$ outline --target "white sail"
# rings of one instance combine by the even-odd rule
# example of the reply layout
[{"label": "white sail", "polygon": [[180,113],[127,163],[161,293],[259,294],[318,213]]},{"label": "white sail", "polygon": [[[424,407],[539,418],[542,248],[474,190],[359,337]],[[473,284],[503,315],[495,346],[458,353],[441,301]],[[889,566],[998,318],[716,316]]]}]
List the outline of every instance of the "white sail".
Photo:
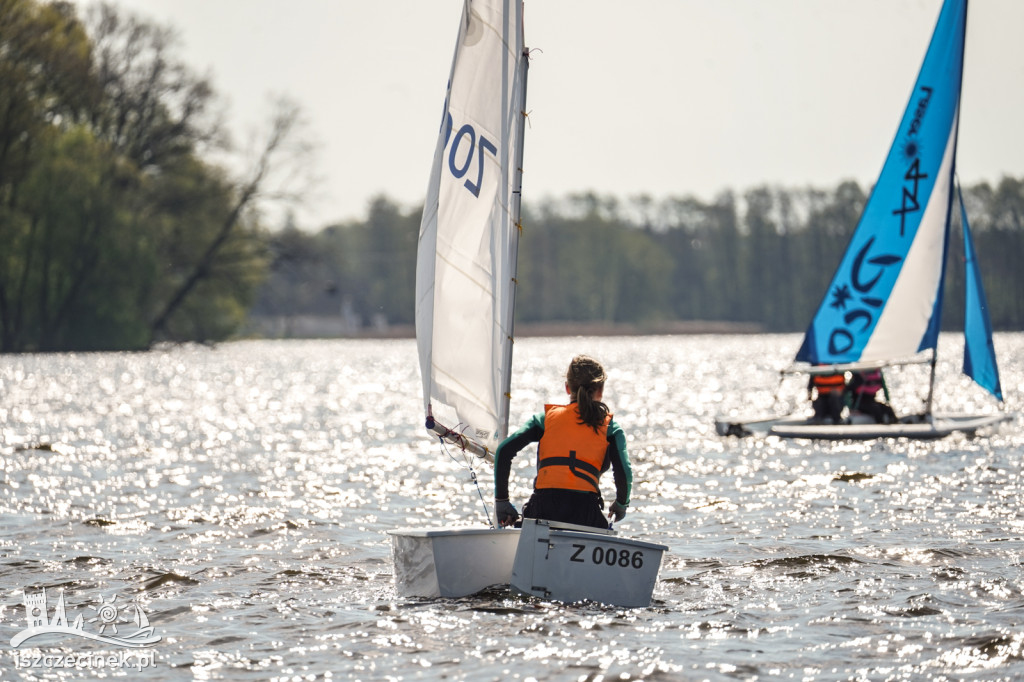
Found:
[{"label": "white sail", "polygon": [[519,201],[526,73],[520,0],[466,0],[464,7],[419,235],[416,284],[416,328],[428,428],[432,428],[432,416],[447,429],[460,433],[491,451],[507,431],[516,258],[518,241]]}]

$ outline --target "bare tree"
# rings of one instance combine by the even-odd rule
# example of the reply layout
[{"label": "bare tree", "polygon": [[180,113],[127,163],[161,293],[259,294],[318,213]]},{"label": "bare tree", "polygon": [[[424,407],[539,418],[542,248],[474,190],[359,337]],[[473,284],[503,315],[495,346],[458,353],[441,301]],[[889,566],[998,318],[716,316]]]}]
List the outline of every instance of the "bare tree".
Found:
[{"label": "bare tree", "polygon": [[295,201],[301,196],[302,187],[295,188],[296,183],[304,177],[310,150],[309,145],[300,137],[303,121],[299,107],[285,98],[278,98],[268,134],[256,160],[244,179],[236,185],[234,203],[215,234],[189,272],[153,320],[151,327],[154,340],[166,331],[169,321],[200,282],[211,276],[223,247],[237,230],[247,212],[257,212],[260,201]]}]

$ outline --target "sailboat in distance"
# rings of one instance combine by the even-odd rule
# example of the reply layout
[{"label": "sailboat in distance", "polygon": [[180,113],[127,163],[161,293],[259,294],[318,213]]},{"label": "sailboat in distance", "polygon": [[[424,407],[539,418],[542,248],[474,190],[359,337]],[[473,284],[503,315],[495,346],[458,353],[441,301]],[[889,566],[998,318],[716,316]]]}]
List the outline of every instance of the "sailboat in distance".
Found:
[{"label": "sailboat in distance", "polygon": [[[940,415],[932,412],[939,335],[954,198],[963,203],[956,186],[956,157],[968,0],[945,0],[909,101],[886,160],[841,261],[806,332],[792,367],[782,372],[840,376],[902,364],[931,363],[925,410],[883,425],[854,414],[837,424],[824,424],[802,415],[750,419],[718,418],[715,429],[721,434],[743,435],[760,429],[781,437],[837,439],[891,437],[937,438],[959,431],[971,433],[1011,418],[1003,412],[979,415]],[[973,246],[969,246],[967,316],[965,371],[1002,402],[994,350]],[[965,244],[971,244],[965,210],[961,210]]]}]

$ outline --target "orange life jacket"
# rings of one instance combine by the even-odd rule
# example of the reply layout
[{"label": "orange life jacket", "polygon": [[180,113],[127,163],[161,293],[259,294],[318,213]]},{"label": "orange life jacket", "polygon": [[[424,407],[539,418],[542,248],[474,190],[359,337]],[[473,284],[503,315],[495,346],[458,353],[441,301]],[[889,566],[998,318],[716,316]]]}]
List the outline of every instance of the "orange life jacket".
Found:
[{"label": "orange life jacket", "polygon": [[555,405],[546,405],[544,431],[538,445],[538,472],[535,484],[535,489],[547,489],[552,488],[600,492],[598,482],[608,446],[607,437],[607,428],[611,418],[610,413],[597,431],[585,424],[581,424],[577,405],[573,403],[567,406]]},{"label": "orange life jacket", "polygon": [[843,373],[837,374],[821,374],[813,375],[813,383],[819,394],[829,393],[835,391],[842,391],[845,386],[845,377]]}]

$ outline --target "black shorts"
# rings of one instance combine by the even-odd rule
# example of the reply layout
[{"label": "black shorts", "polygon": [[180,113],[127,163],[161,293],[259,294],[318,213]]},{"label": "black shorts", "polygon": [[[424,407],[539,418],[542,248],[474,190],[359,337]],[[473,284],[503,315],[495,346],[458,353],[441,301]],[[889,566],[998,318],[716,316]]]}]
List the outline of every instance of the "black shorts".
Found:
[{"label": "black shorts", "polygon": [[600,495],[590,492],[561,489],[541,489],[535,491],[523,508],[523,517],[568,523],[604,529],[608,529],[608,522],[603,512],[603,501]]}]

